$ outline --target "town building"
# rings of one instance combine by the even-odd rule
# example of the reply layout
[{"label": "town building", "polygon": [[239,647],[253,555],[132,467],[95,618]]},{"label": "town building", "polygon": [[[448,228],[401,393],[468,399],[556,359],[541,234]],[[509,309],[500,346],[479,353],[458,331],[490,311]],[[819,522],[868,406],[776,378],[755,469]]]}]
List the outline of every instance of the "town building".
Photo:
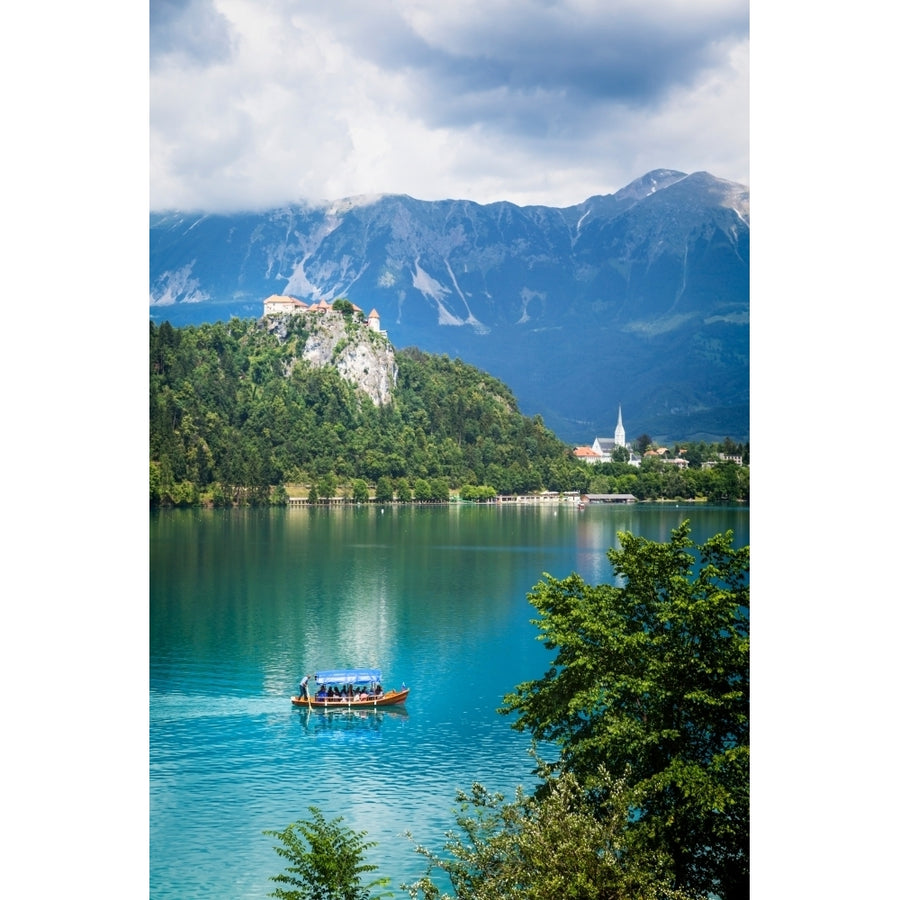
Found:
[{"label": "town building", "polygon": [[604,463],[613,461],[613,452],[620,447],[628,451],[628,461],[631,465],[640,466],[640,459],[634,455],[630,446],[626,442],[625,429],[623,423],[621,405],[619,405],[617,424],[612,437],[596,437],[592,445],[576,447],[573,452],[576,458],[580,459],[589,464]]},{"label": "town building", "polygon": [[589,464],[595,464],[603,461],[602,456],[594,451],[592,447],[584,446],[578,446],[574,448],[573,453],[575,457]]},{"label": "town building", "polygon": [[650,448],[645,451],[644,458],[656,458],[666,464],[673,465],[678,468],[683,469],[689,467],[689,461],[683,456],[684,451],[679,451],[679,456],[671,457],[668,447],[659,447],[657,448]]}]

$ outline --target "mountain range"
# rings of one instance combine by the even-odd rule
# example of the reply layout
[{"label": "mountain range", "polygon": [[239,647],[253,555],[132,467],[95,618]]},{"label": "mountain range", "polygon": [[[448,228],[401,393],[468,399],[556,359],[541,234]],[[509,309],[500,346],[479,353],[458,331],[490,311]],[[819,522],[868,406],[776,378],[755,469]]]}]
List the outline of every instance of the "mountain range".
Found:
[{"label": "mountain range", "polygon": [[302,203],[265,211],[222,214],[176,211],[150,213],[150,317],[176,326],[241,317],[261,317],[264,299],[278,293],[310,302],[344,297],[368,312],[375,308],[392,344],[460,358],[508,384],[526,415],[537,415],[566,442],[583,445],[613,433],[620,404],[629,439],[648,433],[655,441],[749,439],[749,189],[711,175],[657,169],[617,191],[564,208],[450,200],[421,201],[402,194],[355,197],[331,203]]}]

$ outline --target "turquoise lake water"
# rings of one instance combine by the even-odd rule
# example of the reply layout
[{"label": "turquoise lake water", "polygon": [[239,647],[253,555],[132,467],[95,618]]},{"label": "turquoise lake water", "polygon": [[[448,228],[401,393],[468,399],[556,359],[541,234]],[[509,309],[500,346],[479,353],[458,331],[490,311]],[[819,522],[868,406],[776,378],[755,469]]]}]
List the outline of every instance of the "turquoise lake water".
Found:
[{"label": "turquoise lake water", "polygon": [[[606,552],[623,529],[661,542],[686,517],[696,541],[732,528],[737,546],[749,543],[749,509],[656,505],[503,508],[462,505],[446,507],[168,511],[150,514],[150,898],[261,898],[269,895],[284,864],[263,832],[308,817],[311,804],[378,843],[370,858],[395,890],[424,873],[424,860],[414,852],[414,842],[438,851],[453,820],[456,791],[477,782],[511,797],[517,785],[533,785],[529,738],[510,729],[510,721],[495,710],[518,682],[541,676],[553,658],[537,641],[527,594],[545,572],[561,578],[575,571],[592,584],[613,580]],[[296,709],[289,703],[304,672],[347,666],[380,666],[386,688],[409,684],[411,692],[404,711],[326,713]]]}]

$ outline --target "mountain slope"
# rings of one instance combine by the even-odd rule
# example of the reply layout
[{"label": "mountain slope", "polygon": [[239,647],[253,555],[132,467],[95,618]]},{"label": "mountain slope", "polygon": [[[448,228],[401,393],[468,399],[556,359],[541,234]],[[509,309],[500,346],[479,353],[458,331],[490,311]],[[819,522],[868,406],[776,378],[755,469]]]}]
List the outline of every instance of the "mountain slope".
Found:
[{"label": "mountain slope", "polygon": [[749,439],[749,194],[744,187],[705,174],[656,169],[612,195],[594,197],[569,208],[519,207],[505,202],[482,205],[463,200],[422,201],[403,195],[353,198],[325,206],[297,205],[260,214],[206,215],[171,212],[150,216],[150,310],[152,319],[177,324],[262,315],[262,299],[276,292],[311,301],[344,297],[366,310],[376,308],[393,344],[457,356],[505,381],[515,392],[524,413],[542,415],[546,423],[571,444],[589,442],[597,434],[611,434],[620,402],[630,436],[646,432],[656,439]]}]

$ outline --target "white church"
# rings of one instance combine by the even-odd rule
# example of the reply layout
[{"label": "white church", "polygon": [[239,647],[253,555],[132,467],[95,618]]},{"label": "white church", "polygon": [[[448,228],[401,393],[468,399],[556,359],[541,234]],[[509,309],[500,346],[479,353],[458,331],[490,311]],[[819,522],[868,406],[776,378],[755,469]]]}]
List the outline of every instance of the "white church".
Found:
[{"label": "white church", "polygon": [[622,418],[621,404],[618,410],[618,420],[613,437],[596,437],[591,447],[576,447],[573,454],[578,458],[590,464],[611,462],[613,451],[619,447],[625,448],[629,454],[629,462],[633,465],[640,465],[640,460],[633,453],[630,446],[626,443],[625,430]]}]

